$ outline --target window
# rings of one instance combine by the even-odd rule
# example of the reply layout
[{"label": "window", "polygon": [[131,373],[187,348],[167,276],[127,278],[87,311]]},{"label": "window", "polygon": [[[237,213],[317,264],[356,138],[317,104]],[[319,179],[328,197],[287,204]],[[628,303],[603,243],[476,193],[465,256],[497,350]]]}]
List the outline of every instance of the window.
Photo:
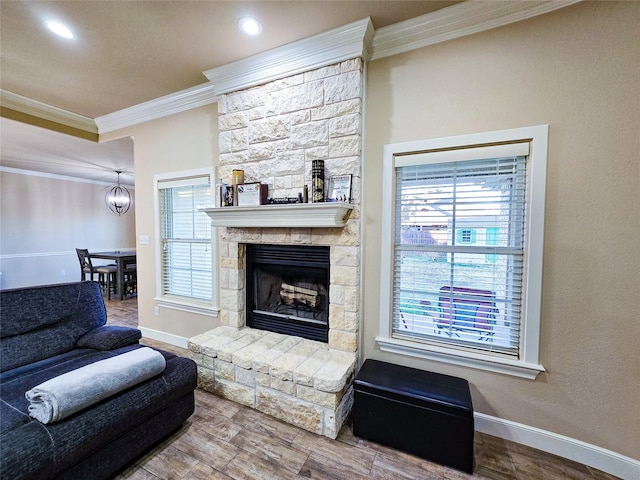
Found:
[{"label": "window", "polygon": [[468,244],[475,243],[475,230],[471,229],[461,229],[459,232],[459,243],[464,243]]},{"label": "window", "polygon": [[383,241],[381,315],[378,341],[380,349],[533,378],[544,368],[538,363],[539,326],[547,127],[542,126],[385,146],[383,228],[390,233]]},{"label": "window", "polygon": [[199,171],[194,171],[156,177],[159,233],[158,258],[159,269],[158,292],[159,299],[175,304],[197,304],[211,308],[215,299],[213,266],[215,245],[210,218],[198,209],[209,207],[213,204],[211,179],[214,175]]}]

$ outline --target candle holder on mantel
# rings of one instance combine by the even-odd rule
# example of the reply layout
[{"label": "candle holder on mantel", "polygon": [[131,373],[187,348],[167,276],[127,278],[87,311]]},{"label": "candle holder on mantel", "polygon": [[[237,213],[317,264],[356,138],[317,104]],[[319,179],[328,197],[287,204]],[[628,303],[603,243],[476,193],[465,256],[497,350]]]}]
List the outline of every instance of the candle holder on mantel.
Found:
[{"label": "candle holder on mantel", "polygon": [[238,206],[237,191],[237,186],[244,183],[244,171],[239,169],[233,169],[232,172],[232,179],[233,199],[232,206]]}]

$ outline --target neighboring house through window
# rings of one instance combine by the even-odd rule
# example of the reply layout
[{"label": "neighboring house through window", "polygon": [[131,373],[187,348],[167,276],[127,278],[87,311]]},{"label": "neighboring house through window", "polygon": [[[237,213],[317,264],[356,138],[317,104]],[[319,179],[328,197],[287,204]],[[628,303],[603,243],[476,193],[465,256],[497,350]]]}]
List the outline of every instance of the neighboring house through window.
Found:
[{"label": "neighboring house through window", "polygon": [[158,263],[157,300],[162,304],[188,310],[210,312],[215,305],[215,296],[216,286],[214,282],[215,242],[210,217],[199,209],[213,206],[213,189],[212,184],[213,172],[209,169],[173,173],[156,176],[158,228]]},{"label": "neighboring house through window", "polygon": [[548,126],[518,129],[384,146],[383,230],[391,233],[383,239],[380,332],[377,340],[382,350],[390,351],[532,378],[545,369],[539,363],[539,338],[543,226]]}]

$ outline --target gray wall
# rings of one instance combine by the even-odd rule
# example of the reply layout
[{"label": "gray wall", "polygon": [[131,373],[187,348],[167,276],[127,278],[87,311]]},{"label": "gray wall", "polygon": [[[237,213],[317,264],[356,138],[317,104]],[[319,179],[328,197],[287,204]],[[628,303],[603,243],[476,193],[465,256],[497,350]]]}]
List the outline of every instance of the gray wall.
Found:
[{"label": "gray wall", "polygon": [[80,267],[74,248],[87,248],[91,251],[135,248],[135,204],[126,215],[118,217],[110,212],[104,202],[105,185],[75,181],[61,177],[36,175],[28,172],[18,174],[16,170],[0,171],[0,288],[4,289],[35,285],[80,281]]}]

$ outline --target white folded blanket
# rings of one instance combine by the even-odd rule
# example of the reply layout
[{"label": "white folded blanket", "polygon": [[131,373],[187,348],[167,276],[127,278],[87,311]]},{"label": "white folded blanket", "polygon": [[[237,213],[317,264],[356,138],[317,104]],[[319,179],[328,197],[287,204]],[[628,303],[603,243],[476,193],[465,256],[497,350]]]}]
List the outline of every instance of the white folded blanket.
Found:
[{"label": "white folded blanket", "polygon": [[143,347],[105,360],[101,360],[53,378],[24,393],[30,404],[28,408],[30,416],[45,424],[55,422],[128,388],[163,372],[166,367],[166,361],[161,353],[148,347]]}]

